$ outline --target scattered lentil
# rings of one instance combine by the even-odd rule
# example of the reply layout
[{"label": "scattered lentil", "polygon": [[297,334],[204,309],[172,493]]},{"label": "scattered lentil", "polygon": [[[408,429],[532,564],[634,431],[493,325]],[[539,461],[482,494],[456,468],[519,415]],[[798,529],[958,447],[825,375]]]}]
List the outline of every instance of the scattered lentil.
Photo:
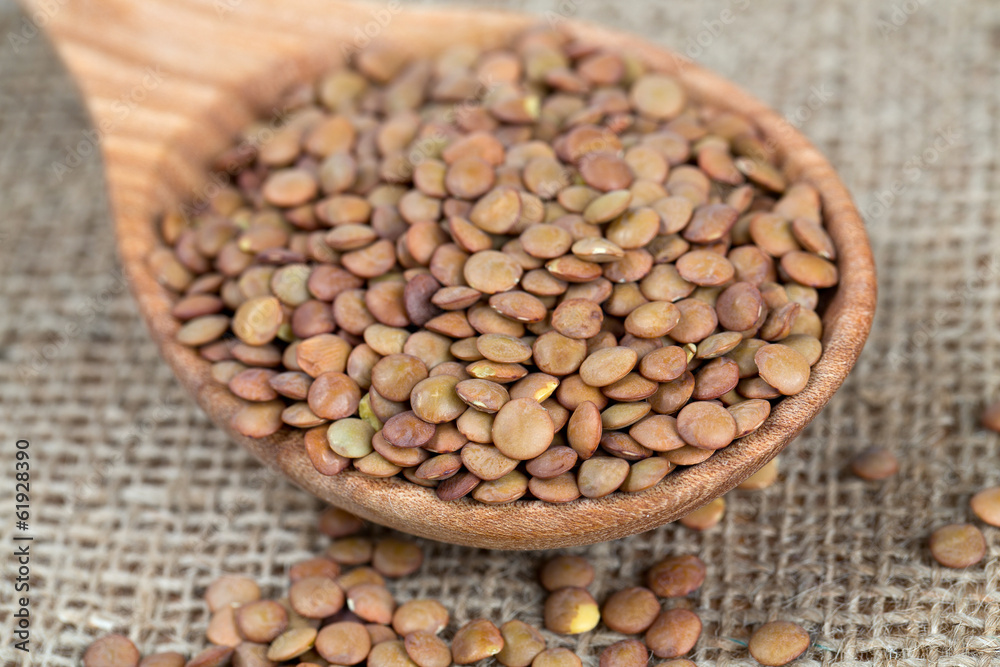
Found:
[{"label": "scattered lentil", "polygon": [[692,650],[701,634],[702,626],[700,618],[692,611],[681,608],[662,611],[645,634],[645,643],[655,656],[661,658],[671,658],[683,655]]},{"label": "scattered lentil", "polygon": [[694,555],[670,556],[655,565],[649,570],[646,576],[646,581],[650,589],[657,595],[661,597],[683,597],[700,588],[704,581],[706,574],[706,566],[700,558]]},{"label": "scattered lentil", "polygon": [[547,597],[544,608],[544,622],[547,629],[558,634],[570,635],[588,632],[596,627],[600,620],[600,611],[596,602],[589,592],[582,588],[576,587],[567,587],[556,590]]},{"label": "scattered lentil", "polygon": [[931,534],[929,542],[931,554],[937,562],[946,567],[959,569],[971,566],[981,561],[986,551],[986,543],[982,532],[975,526],[971,524],[953,524],[939,528]]},{"label": "scattered lentil", "polygon": [[800,626],[788,621],[773,621],[765,624],[754,631],[749,639],[748,648],[751,656],[761,664],[770,667],[780,667],[796,659],[806,651],[811,643],[808,633]]},{"label": "scattered lentil", "polygon": [[899,471],[899,463],[897,457],[891,452],[881,447],[873,446],[862,451],[851,460],[850,465],[851,471],[857,476],[866,480],[879,481],[890,478]]},{"label": "scattered lentil", "polygon": [[991,487],[978,492],[970,499],[970,506],[974,514],[982,521],[992,526],[1000,526],[1000,487]]}]

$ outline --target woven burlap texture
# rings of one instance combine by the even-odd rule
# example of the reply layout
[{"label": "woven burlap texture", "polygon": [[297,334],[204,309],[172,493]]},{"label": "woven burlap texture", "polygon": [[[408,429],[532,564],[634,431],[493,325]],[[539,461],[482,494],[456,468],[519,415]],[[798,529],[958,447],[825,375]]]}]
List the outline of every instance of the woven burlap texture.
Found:
[{"label": "woven burlap texture", "polygon": [[[599,574],[592,590],[599,600],[618,588],[638,582],[647,566],[668,553],[697,553],[708,565],[708,580],[690,601],[706,625],[694,657],[699,664],[754,665],[743,646],[752,628],[770,619],[790,619],[807,627],[815,643],[798,665],[1000,665],[1000,532],[986,526],[987,558],[964,571],[934,565],[926,546],[927,535],[938,525],[972,520],[967,500],[978,488],[1000,483],[996,435],[982,430],[976,418],[984,402],[1000,397],[999,234],[1000,5],[988,1],[939,3],[922,0],[661,3],[657,1],[534,0],[488,4],[567,15],[641,33],[727,75],[782,112],[831,157],[866,215],[880,272],[880,309],[869,343],[854,373],[825,411],[781,458],[781,480],[763,492],[732,492],[724,522],[702,534],[673,525],[630,539],[573,550],[593,560]],[[147,335],[118,270],[98,157],[88,149],[87,120],[75,90],[36,25],[8,0],[0,0],[0,311],[0,466],[0,549],[12,551],[14,442],[21,437],[31,442],[31,654],[11,650],[14,560],[4,557],[0,607],[1,663],[74,666],[92,638],[112,630],[128,634],[144,652],[172,649],[190,654],[203,648],[207,615],[200,593],[221,572],[247,573],[261,581],[267,594],[281,594],[289,564],[319,552],[327,541],[314,530],[319,502],[264,469],[226,438],[183,393]],[[427,558],[418,576],[392,585],[398,599],[437,596],[453,611],[452,628],[473,617],[539,623],[543,595],[535,576],[543,554],[494,553],[423,542]],[[899,455],[901,473],[884,483],[863,482],[844,472],[851,455],[875,443]],[[621,638],[600,630],[578,638],[549,637],[550,646],[570,646],[594,666],[597,648]],[[74,164],[61,178],[52,165]]]}]

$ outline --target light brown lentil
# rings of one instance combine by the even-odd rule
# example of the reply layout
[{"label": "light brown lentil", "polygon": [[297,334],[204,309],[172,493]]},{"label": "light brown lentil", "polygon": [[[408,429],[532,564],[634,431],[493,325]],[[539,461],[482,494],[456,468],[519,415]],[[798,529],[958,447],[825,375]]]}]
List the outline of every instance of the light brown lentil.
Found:
[{"label": "light brown lentil", "polygon": [[206,639],[214,645],[234,647],[238,646],[243,640],[237,629],[235,617],[235,607],[229,606],[221,609],[212,614],[206,632]]},{"label": "light brown lentil", "polygon": [[552,420],[547,411],[537,401],[527,398],[513,399],[503,405],[497,413],[492,427],[493,441],[499,451],[509,458],[520,460],[532,459],[546,450],[552,442],[554,431]]},{"label": "light brown lentil", "polygon": [[748,649],[752,657],[762,665],[770,667],[780,667],[798,658],[809,648],[810,640],[808,633],[800,626],[788,621],[771,621],[758,628],[752,633],[748,643]]},{"label": "light brown lentil", "polygon": [[639,640],[632,639],[617,642],[606,647],[599,655],[599,667],[643,667],[649,661],[649,653],[645,645]]},{"label": "light brown lentil", "polygon": [[182,654],[175,652],[161,652],[148,655],[138,662],[139,667],[184,667],[186,660]]},{"label": "light brown lentil", "polygon": [[417,571],[423,563],[423,553],[419,546],[409,541],[392,538],[383,538],[376,543],[372,555],[372,565],[376,571],[385,576],[395,578],[407,576]]},{"label": "light brown lentil", "polygon": [[288,622],[288,614],[282,605],[277,602],[269,600],[257,600],[243,605],[238,608],[235,615],[236,625],[240,635],[246,640],[257,643],[268,643],[281,634],[286,629]]},{"label": "light brown lentil", "polygon": [[762,379],[785,395],[793,395],[802,391],[805,387],[810,375],[809,364],[805,358],[789,346],[772,344],[761,347],[755,354],[754,359]]},{"label": "light brown lentil", "polygon": [[293,584],[302,579],[309,577],[322,577],[332,579],[336,579],[340,574],[341,569],[339,565],[328,558],[322,557],[315,557],[297,563],[289,568],[289,579]]},{"label": "light brown lentil", "polygon": [[344,605],[344,593],[331,576],[308,576],[294,582],[289,591],[289,602],[293,610],[305,618],[320,619],[331,616],[338,612]]},{"label": "light brown lentil", "polygon": [[600,621],[600,611],[596,602],[589,592],[582,588],[574,587],[565,587],[552,592],[546,599],[544,607],[544,620],[546,629],[557,634],[569,635],[580,634],[588,632],[596,627]]},{"label": "light brown lentil", "polygon": [[531,477],[528,482],[528,490],[537,499],[551,503],[566,503],[577,499],[581,496],[576,476],[569,472],[550,478]]},{"label": "light brown lentil", "polygon": [[696,614],[686,609],[678,608],[664,611],[660,613],[645,634],[645,643],[655,656],[661,658],[672,658],[686,654],[693,649],[701,633],[702,625],[701,621]]},{"label": "light brown lentil", "polygon": [[344,591],[348,591],[357,585],[366,584],[374,584],[384,586],[386,582],[382,576],[369,566],[360,566],[352,569],[346,573],[339,576],[336,580],[338,584]]},{"label": "light brown lentil", "polygon": [[333,623],[322,628],[315,639],[315,647],[317,652],[324,659],[333,664],[342,665],[351,665],[358,664],[366,658],[371,650],[371,639],[364,625],[360,623],[349,621]]},{"label": "light brown lentil", "polygon": [[540,652],[532,662],[532,667],[582,667],[582,660],[567,648],[553,648]]},{"label": "light brown lentil", "polygon": [[740,438],[756,431],[764,422],[771,412],[771,404],[767,401],[760,399],[749,399],[728,407],[729,411],[736,422],[736,437]]},{"label": "light brown lentil", "polygon": [[139,664],[140,653],[133,643],[127,638],[121,635],[111,634],[100,638],[90,645],[84,654],[82,660],[84,667],[135,667]]},{"label": "light brown lentil", "polygon": [[340,565],[360,565],[370,562],[374,546],[370,539],[362,537],[352,536],[334,540],[326,549],[326,555]]},{"label": "light brown lentil", "polygon": [[538,629],[520,620],[511,620],[501,625],[500,630],[504,644],[502,650],[494,656],[498,662],[506,667],[528,667],[539,653],[545,649],[545,638]]},{"label": "light brown lentil", "polygon": [[637,493],[651,488],[657,484],[677,466],[663,457],[651,457],[631,464],[629,473],[620,488],[623,492],[632,493]]},{"label": "light brown lentil", "polygon": [[185,667],[223,667],[229,664],[234,654],[234,648],[230,647],[219,646],[206,649],[193,657],[185,664]]},{"label": "light brown lentil", "polygon": [[414,600],[405,603],[396,608],[392,620],[392,628],[401,636],[406,636],[415,632],[427,632],[433,634],[437,634],[447,626],[449,621],[449,612],[441,603],[435,600]]},{"label": "light brown lentil", "polygon": [[595,456],[584,461],[581,465],[578,472],[578,484],[581,494],[588,498],[600,498],[610,494],[619,488],[628,475],[630,469],[628,461],[620,458],[601,456]]},{"label": "light brown lentil", "polygon": [[395,601],[390,592],[385,586],[373,583],[363,583],[351,587],[346,596],[346,605],[349,611],[361,619],[370,623],[387,624],[391,622],[395,606]]},{"label": "light brown lentil", "polygon": [[724,514],[726,505],[725,499],[720,497],[693,511],[679,520],[683,526],[697,530],[706,530],[718,524],[721,520]]},{"label": "light brown lentil", "polygon": [[547,591],[552,592],[566,587],[586,588],[592,583],[595,577],[595,571],[590,562],[581,557],[569,555],[560,555],[550,559],[543,565],[539,575],[541,584]]},{"label": "light brown lentil", "polygon": [[650,627],[660,612],[660,604],[653,592],[643,587],[630,587],[614,593],[604,604],[601,610],[601,617],[607,627],[614,631],[624,634],[636,634],[644,632]]},{"label": "light brown lentil", "polygon": [[318,634],[317,630],[313,628],[298,628],[287,631],[275,639],[271,644],[266,653],[267,659],[278,662],[290,660],[299,656],[311,649]]},{"label": "light brown lentil", "polygon": [[986,554],[986,543],[982,532],[975,526],[971,524],[954,524],[939,528],[932,533],[929,540],[930,553],[936,561],[946,567],[959,569],[971,566],[981,561]]},{"label": "light brown lentil", "polygon": [[863,479],[873,481],[879,481],[887,479],[897,473],[899,469],[899,461],[893,453],[881,447],[873,446],[862,451],[851,460],[850,469],[855,475]]},{"label": "light brown lentil", "polygon": [[991,487],[982,490],[973,495],[970,501],[970,506],[974,514],[982,521],[992,526],[1000,526],[1000,487]]},{"label": "light brown lentil", "polygon": [[1000,401],[989,405],[983,412],[981,416],[981,422],[984,427],[993,431],[1000,432]]},{"label": "light brown lentil", "polygon": [[661,597],[683,597],[695,591],[703,584],[706,574],[706,566],[696,555],[682,555],[668,557],[656,564],[647,572],[646,581],[650,589],[657,595]]},{"label": "light brown lentil", "polygon": [[230,606],[237,606],[261,599],[261,592],[259,586],[250,578],[237,575],[224,575],[212,583],[205,592],[204,597],[210,611],[215,612]]},{"label": "light brown lentil", "polygon": [[778,479],[778,459],[774,458],[763,467],[740,484],[737,488],[745,490],[760,490],[770,486]]},{"label": "light brown lentil", "polygon": [[455,663],[460,665],[471,664],[495,655],[501,651],[504,645],[504,641],[499,629],[491,622],[485,619],[476,619],[466,624],[458,630],[452,640],[452,658]]},{"label": "light brown lentil", "polygon": [[[406,655],[419,667],[448,667],[452,661],[451,650],[444,641],[432,633],[424,631],[419,631],[406,635],[403,644]],[[374,649],[369,659],[369,664],[379,660]],[[399,662],[390,663],[386,661],[385,666],[389,667],[400,664]],[[390,650],[398,651],[398,642],[391,642],[396,645]],[[383,648],[379,652],[391,649]]]}]

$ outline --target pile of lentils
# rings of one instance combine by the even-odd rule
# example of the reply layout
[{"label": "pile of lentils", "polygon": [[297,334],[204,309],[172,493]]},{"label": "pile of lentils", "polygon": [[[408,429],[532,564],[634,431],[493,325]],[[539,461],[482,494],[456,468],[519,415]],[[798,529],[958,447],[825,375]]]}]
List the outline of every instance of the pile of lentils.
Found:
[{"label": "pile of lentils", "polygon": [[[486,618],[474,619],[452,631],[449,609],[435,599],[413,599],[398,605],[387,581],[414,575],[422,566],[423,554],[418,544],[392,537],[372,538],[360,534],[362,522],[346,512],[332,508],[322,515],[319,528],[334,539],[323,555],[290,566],[288,594],[278,599],[264,599],[259,584],[244,575],[224,575],[209,586],[203,596],[211,614],[206,634],[210,647],[189,659],[173,651],[142,656],[134,644],[123,635],[107,635],[90,646],[83,657],[83,667],[271,667],[282,665],[313,667],[361,665],[372,667],[444,667],[473,664],[490,657],[505,667],[582,667],[582,659],[565,647],[550,647],[541,629],[515,618],[498,625]],[[538,577],[547,593],[543,614],[544,629],[557,635],[579,635],[601,626],[626,637],[604,648],[599,655],[599,667],[645,667],[652,656],[666,660],[659,667],[695,667],[685,656],[695,647],[703,628],[690,597],[705,581],[706,566],[695,554],[670,555],[647,570],[644,586],[632,586],[611,594],[600,607],[588,589],[596,577],[594,567],[580,556],[558,555],[544,563]],[[803,654],[811,645],[810,635],[797,624],[778,620],[758,626],[749,639],[748,652],[762,665],[782,666]]]},{"label": "pile of lentils", "polygon": [[527,496],[555,503],[649,489],[676,467],[694,465],[762,426],[776,400],[802,392],[823,349],[818,303],[838,281],[834,244],[824,228],[819,195],[809,183],[787,181],[758,129],[740,114],[698,104],[674,78],[631,55],[580,42],[559,31],[535,28],[514,38],[507,49],[450,48],[434,59],[411,59],[391,47],[369,48],[345,66],[290,94],[281,120],[257,125],[214,166],[233,179],[204,202],[165,214],[161,227],[164,243],[148,261],[156,279],[176,293],[177,339],[212,363],[212,376],[244,402],[231,426],[246,437],[265,438],[286,427],[303,430],[308,454],[319,473],[332,476],[350,468],[374,477],[402,476],[450,501],[469,495],[482,503],[507,503]]}]

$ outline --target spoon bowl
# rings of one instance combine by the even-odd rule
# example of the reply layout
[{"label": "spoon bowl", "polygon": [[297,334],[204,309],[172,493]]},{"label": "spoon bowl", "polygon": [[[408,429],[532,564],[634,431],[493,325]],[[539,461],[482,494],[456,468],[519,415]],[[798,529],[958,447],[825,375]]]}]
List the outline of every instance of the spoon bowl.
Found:
[{"label": "spoon bowl", "polygon": [[252,120],[272,115],[273,106],[292,83],[313,80],[373,35],[412,55],[430,55],[456,42],[498,47],[516,32],[546,19],[536,16],[461,8],[421,10],[317,0],[82,0],[52,9],[44,0],[28,0],[28,11],[47,12],[47,31],[79,85],[100,137],[121,260],[141,313],[165,360],[211,419],[260,460],[315,496],[369,520],[413,534],[459,544],[499,549],[539,549],[588,544],[642,532],[678,518],[732,489],[771,460],[817,415],[851,371],[870,330],[877,295],[874,264],[864,225],[845,187],[825,157],[778,114],[730,82],[669,51],[631,35],[558,17],[560,26],[589,41],[635,51],[680,79],[693,97],[750,117],[782,160],[786,176],[810,182],[820,192],[827,228],[837,248],[840,282],[823,315],[824,352],[803,392],[778,403],[762,427],[701,463],[672,473],[652,489],[636,494],[616,493],[598,500],[581,499],[561,506],[526,500],[496,507],[467,500],[443,502],[430,490],[399,479],[375,479],[350,470],[330,478],[317,473],[306,455],[302,432],[286,428],[265,439],[250,439],[233,431],[229,422],[241,403],[211,378],[209,363],[173,339],[179,325],[171,314],[171,294],[155,281],[145,261],[159,242],[155,220],[168,208],[209,194],[208,164]]}]

